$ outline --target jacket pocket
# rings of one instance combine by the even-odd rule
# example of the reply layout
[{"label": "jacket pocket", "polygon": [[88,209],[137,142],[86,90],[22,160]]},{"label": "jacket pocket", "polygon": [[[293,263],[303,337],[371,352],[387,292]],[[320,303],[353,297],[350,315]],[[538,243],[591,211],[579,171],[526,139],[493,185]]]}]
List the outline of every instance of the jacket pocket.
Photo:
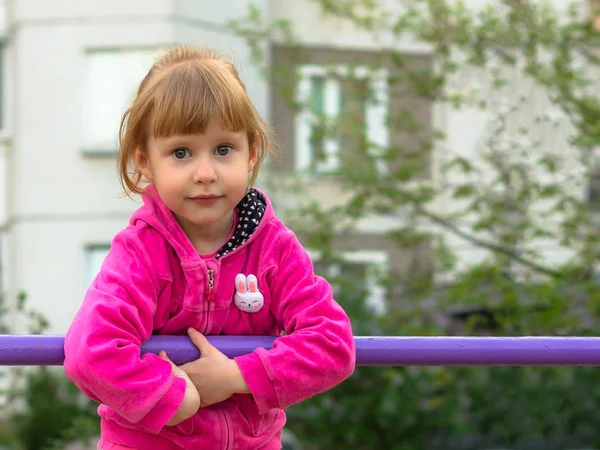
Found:
[{"label": "jacket pocket", "polygon": [[281,412],[281,410],[276,408],[269,410],[264,414],[260,414],[256,405],[251,395],[237,395],[239,413],[247,424],[253,437],[259,437],[275,423]]}]

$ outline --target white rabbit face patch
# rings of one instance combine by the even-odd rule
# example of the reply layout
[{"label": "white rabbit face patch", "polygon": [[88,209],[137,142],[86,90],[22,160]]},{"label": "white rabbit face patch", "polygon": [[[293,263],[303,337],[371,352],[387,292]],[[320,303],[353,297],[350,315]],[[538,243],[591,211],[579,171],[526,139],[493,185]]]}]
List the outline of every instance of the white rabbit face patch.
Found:
[{"label": "white rabbit face patch", "polygon": [[247,276],[242,274],[238,274],[235,279],[235,291],[234,301],[236,306],[242,311],[252,313],[259,311],[264,306],[264,298],[261,292],[259,291],[256,276],[251,274]]}]

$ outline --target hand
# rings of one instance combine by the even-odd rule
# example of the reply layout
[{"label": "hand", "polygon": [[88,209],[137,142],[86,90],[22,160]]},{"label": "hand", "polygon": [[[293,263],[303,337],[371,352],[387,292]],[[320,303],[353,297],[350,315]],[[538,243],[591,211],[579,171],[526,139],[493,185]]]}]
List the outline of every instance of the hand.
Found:
[{"label": "hand", "polygon": [[186,388],[183,400],[179,408],[171,419],[165,425],[172,426],[176,425],[179,423],[192,417],[199,410],[201,403],[201,399],[197,390],[187,374],[170,360],[165,352],[161,351],[158,356],[171,364],[173,377],[182,378],[186,381]]},{"label": "hand", "polygon": [[192,342],[200,351],[201,357],[195,361],[179,366],[190,378],[200,395],[202,408],[225,400],[235,393],[251,393],[236,362],[222,353],[207,340],[205,336],[190,327],[188,334]]}]

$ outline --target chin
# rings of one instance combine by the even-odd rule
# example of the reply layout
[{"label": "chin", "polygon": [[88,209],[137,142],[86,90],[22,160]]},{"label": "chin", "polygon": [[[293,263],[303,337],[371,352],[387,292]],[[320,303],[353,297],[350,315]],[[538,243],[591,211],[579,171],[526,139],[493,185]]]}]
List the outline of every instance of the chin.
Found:
[{"label": "chin", "polygon": [[196,226],[209,226],[215,224],[219,220],[205,217],[202,218],[193,218],[187,219],[189,223],[190,223]]},{"label": "chin", "polygon": [[196,217],[188,219],[189,221],[190,222],[197,226],[208,226],[213,225],[223,219],[224,215],[214,215],[206,216],[208,215],[204,215],[200,217]]}]

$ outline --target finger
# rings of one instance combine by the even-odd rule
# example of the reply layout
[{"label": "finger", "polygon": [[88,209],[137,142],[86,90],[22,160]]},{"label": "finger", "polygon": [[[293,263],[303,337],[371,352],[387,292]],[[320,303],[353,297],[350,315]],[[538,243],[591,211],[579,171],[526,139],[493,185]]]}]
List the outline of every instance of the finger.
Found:
[{"label": "finger", "polygon": [[[195,360],[183,364],[179,366],[178,367],[187,373],[190,371],[198,371],[198,364],[199,360]],[[0,449],[1,450],[1,446]]]},{"label": "finger", "polygon": [[179,367],[172,361],[169,358],[165,351],[160,351],[158,355],[160,358],[170,363],[172,371],[172,375],[176,377],[181,378],[187,375],[187,373]]},{"label": "finger", "polygon": [[164,350],[161,350],[158,355],[161,359],[168,361],[172,366],[176,366],[175,365],[170,359],[167,354]]},{"label": "finger", "polygon": [[216,402],[213,401],[206,401],[204,397],[202,395],[201,398],[200,408],[204,408],[212,405]]},{"label": "finger", "polygon": [[212,353],[216,348],[207,340],[205,336],[193,328],[188,328],[188,335],[193,343],[200,351],[202,357],[207,356]]}]

